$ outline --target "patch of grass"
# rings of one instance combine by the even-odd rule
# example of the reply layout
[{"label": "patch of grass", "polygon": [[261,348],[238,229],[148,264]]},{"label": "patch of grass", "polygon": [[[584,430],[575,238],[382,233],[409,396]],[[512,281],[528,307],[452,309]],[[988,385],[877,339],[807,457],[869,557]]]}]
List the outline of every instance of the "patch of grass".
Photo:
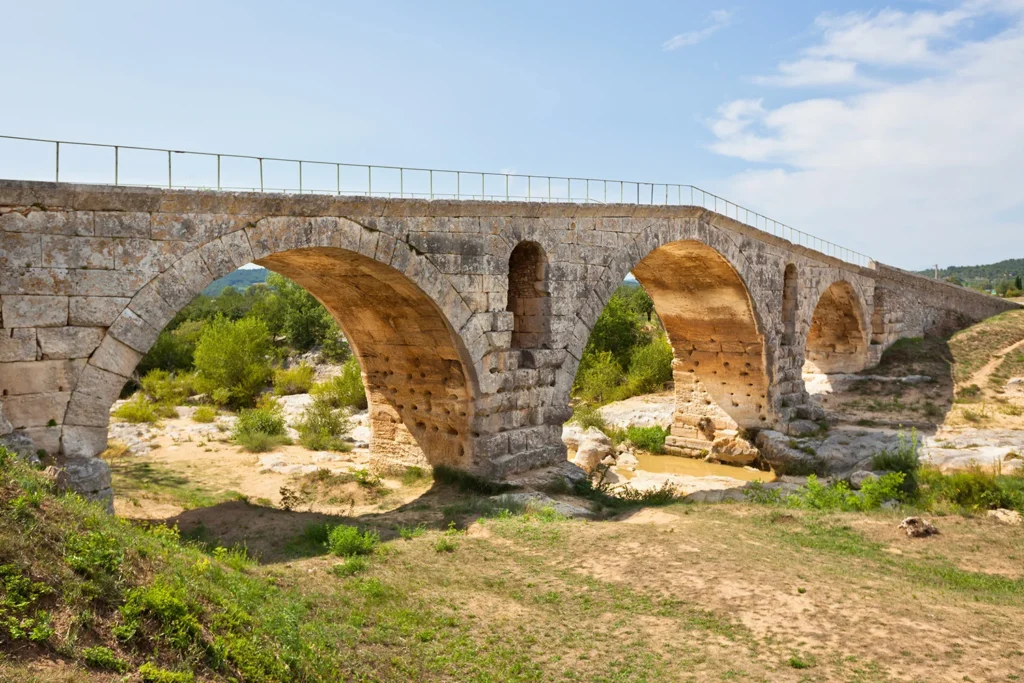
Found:
[{"label": "patch of grass", "polygon": [[956,391],[956,402],[967,403],[975,402],[982,397],[982,389],[976,384],[972,384],[964,387],[962,387]]},{"label": "patch of grass", "polygon": [[300,435],[300,443],[309,450],[346,452],[352,450],[352,444],[340,438],[349,432],[350,426],[347,420],[322,397],[317,396],[305,410],[300,421],[295,425]]},{"label": "patch of grass", "polygon": [[132,423],[156,423],[160,418],[155,406],[142,393],[137,393],[132,398],[121,405],[111,414],[117,418]]},{"label": "patch of grass", "polygon": [[212,406],[203,405],[196,408],[193,413],[192,418],[193,421],[199,423],[211,423],[215,421],[217,416],[217,409]]},{"label": "patch of grass", "polygon": [[314,368],[304,363],[291,368],[280,368],[275,370],[273,376],[273,387],[275,395],[282,396],[308,393],[313,385]]},{"label": "patch of grass", "polygon": [[160,668],[151,662],[147,662],[140,667],[138,672],[143,683],[195,683],[195,675],[189,672],[172,671]]},{"label": "patch of grass", "polygon": [[907,497],[912,498],[916,495],[918,484],[918,473],[920,469],[919,456],[919,449],[920,441],[916,429],[912,429],[908,436],[901,430],[898,435],[898,443],[896,447],[876,454],[872,457],[872,469],[903,473],[904,477],[901,486],[901,490]]},{"label": "patch of grass", "polygon": [[635,446],[645,451],[656,454],[664,452],[664,445],[666,438],[671,431],[667,428],[662,428],[657,426],[647,427],[641,427],[629,426],[626,430],[626,439]]},{"label": "patch of grass", "polygon": [[331,567],[331,572],[335,575],[341,577],[349,577],[364,572],[369,566],[369,560],[364,555],[353,555],[348,557],[341,563],[336,564]]},{"label": "patch of grass", "polygon": [[433,478],[430,473],[421,467],[413,466],[409,466],[401,473],[401,481],[404,487],[414,486],[429,483]]},{"label": "patch of grass", "polygon": [[397,527],[397,531],[402,539],[407,541],[421,536],[425,534],[427,530],[426,526],[422,523],[415,526],[401,526]]},{"label": "patch of grass", "polygon": [[979,410],[962,408],[960,412],[961,417],[966,421],[975,424],[986,422],[991,419],[991,414],[987,405],[983,405]]},{"label": "patch of grass", "polygon": [[994,470],[977,467],[973,469],[943,473],[934,468],[924,468],[921,472],[922,506],[933,509],[946,509],[956,512],[977,512],[983,510],[1000,508],[1015,509],[1024,513],[1024,475],[1003,475]]},{"label": "patch of grass", "polygon": [[448,529],[436,538],[433,545],[434,550],[438,553],[453,553],[458,549],[459,545],[457,539],[459,532],[455,527],[454,523],[450,523]]},{"label": "patch of grass", "polygon": [[118,673],[124,673],[128,671],[129,667],[128,663],[116,655],[110,648],[102,646],[86,647],[82,651],[82,657],[85,663],[90,667],[106,671]]},{"label": "patch of grass", "polygon": [[604,431],[607,425],[606,421],[598,408],[590,404],[583,402],[578,402],[573,408],[573,413],[570,421],[576,423],[584,430],[591,427]]},{"label": "patch of grass", "polygon": [[243,409],[239,412],[233,435],[235,442],[250,452],[265,452],[270,451],[277,447],[292,442],[286,435],[285,423],[281,408],[274,399],[268,399],[261,402],[257,407],[250,409]]},{"label": "patch of grass", "polygon": [[1009,311],[993,317],[955,334],[949,339],[949,346],[955,361],[953,372],[954,380],[959,383],[966,382],[1000,350],[1024,339],[1024,311]]},{"label": "patch of grass", "polygon": [[435,482],[456,487],[462,493],[473,493],[490,496],[500,494],[512,490],[516,487],[506,482],[500,482],[489,480],[464,470],[444,465],[439,465],[434,467],[433,477]]},{"label": "patch of grass", "polygon": [[313,385],[309,391],[312,395],[325,401],[334,408],[350,408],[360,410],[367,408],[367,401],[365,389],[362,380],[361,370],[355,356],[350,356],[344,364],[340,374],[324,382]]},{"label": "patch of grass", "polygon": [[230,500],[237,500],[243,497],[239,493],[232,491],[217,492],[198,485],[179,473],[160,464],[143,459],[121,458],[109,461],[114,488],[128,498],[144,496],[179,505],[187,510],[207,507]]},{"label": "patch of grass", "polygon": [[327,545],[330,552],[335,555],[344,557],[356,555],[369,555],[381,541],[378,533],[371,530],[360,532],[357,528],[340,524],[330,529],[327,534]]}]

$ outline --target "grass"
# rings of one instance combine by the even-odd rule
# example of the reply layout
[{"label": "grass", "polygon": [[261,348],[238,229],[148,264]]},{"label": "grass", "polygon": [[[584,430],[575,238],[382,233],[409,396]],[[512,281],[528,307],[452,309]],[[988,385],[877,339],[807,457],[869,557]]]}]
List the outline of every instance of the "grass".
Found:
[{"label": "grass", "polygon": [[273,387],[275,395],[282,396],[308,393],[313,385],[314,367],[302,363],[294,367],[275,369],[273,377]]},{"label": "grass", "polygon": [[349,408],[360,410],[367,408],[367,400],[365,390],[362,382],[361,369],[356,359],[353,355],[344,363],[340,374],[324,382],[316,384],[311,387],[310,392],[313,396],[327,402],[333,408]]},{"label": "grass", "polygon": [[192,418],[193,421],[199,423],[211,423],[215,421],[217,416],[217,411],[216,407],[203,405],[196,408],[193,413]]},{"label": "grass", "polygon": [[320,451],[352,451],[352,444],[341,438],[351,430],[348,421],[326,400],[321,396],[317,396],[305,410],[300,421],[296,425],[302,445],[308,449]]},{"label": "grass", "polygon": [[187,510],[209,507],[226,501],[244,499],[243,495],[232,490],[218,491],[199,486],[177,472],[164,466],[141,459],[114,458],[109,460],[114,487],[128,500],[143,497],[176,504]]},{"label": "grass", "polygon": [[239,410],[233,436],[234,441],[246,450],[256,453],[271,451],[277,447],[292,442],[286,435],[285,422],[279,405],[274,400],[270,399],[261,402],[256,408]]},{"label": "grass", "polygon": [[958,383],[965,383],[1000,350],[1024,339],[1024,311],[1009,311],[993,317],[953,335],[948,342],[955,362],[953,369],[953,378]]}]

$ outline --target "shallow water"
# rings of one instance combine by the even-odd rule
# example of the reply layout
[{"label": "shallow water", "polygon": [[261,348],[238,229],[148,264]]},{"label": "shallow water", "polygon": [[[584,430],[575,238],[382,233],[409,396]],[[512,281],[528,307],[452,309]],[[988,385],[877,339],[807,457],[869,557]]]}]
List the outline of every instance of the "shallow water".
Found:
[{"label": "shallow water", "polygon": [[[714,463],[709,463],[699,459],[670,455],[660,455],[638,452],[635,454],[639,462],[638,470],[655,473],[667,473],[702,477],[709,476],[728,477],[745,481],[753,481],[770,482],[776,479],[775,473],[771,471],[763,471],[748,467],[733,466]],[[626,479],[632,478],[636,474],[621,468],[615,470]]]}]

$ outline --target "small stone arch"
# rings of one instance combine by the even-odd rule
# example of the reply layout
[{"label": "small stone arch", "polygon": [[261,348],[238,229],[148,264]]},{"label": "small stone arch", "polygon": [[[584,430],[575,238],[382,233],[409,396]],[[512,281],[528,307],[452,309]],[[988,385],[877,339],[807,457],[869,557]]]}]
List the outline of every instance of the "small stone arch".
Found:
[{"label": "small stone arch", "polygon": [[810,370],[827,374],[860,371],[867,365],[867,337],[860,299],[851,284],[843,279],[831,284],[821,295],[814,309],[805,344],[805,371]]},{"label": "small stone arch", "polygon": [[448,280],[424,255],[387,235],[342,218],[308,218],[274,217],[210,240],[153,277],[130,301],[90,358],[70,399],[61,447],[65,457],[93,457],[105,448],[110,406],[139,361],[174,315],[197,296],[210,282],[252,261],[295,280],[322,302],[340,324],[361,364],[370,405],[371,449],[379,464],[444,464],[476,470],[470,424],[478,388],[476,373],[458,330],[470,320],[471,312]]},{"label": "small stone arch", "polygon": [[548,282],[548,260],[542,245],[533,241],[521,241],[512,251],[509,258],[508,293],[506,310],[514,315],[511,345],[513,349],[549,348],[551,311],[550,292]]}]

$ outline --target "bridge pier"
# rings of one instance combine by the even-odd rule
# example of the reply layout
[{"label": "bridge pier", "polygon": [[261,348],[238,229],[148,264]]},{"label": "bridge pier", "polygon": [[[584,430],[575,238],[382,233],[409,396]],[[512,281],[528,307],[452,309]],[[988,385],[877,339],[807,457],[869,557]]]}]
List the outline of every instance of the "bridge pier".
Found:
[{"label": "bridge pier", "polygon": [[0,435],[29,449],[45,451],[66,465],[74,487],[93,497],[110,498],[109,470],[97,456],[106,448],[110,406],[169,320],[215,279],[253,261],[290,277],[316,296],[338,320],[363,368],[374,432],[372,447],[383,465],[407,462],[452,465],[496,478],[565,459],[561,435],[576,369],[597,318],[624,277],[632,271],[650,293],[671,341],[679,406],[670,445],[681,450],[706,444],[724,454],[743,450],[742,437],[763,428],[782,429],[809,410],[800,372],[806,358],[846,369],[862,368],[897,338],[968,323],[1016,306],[1004,301],[876,264],[867,269],[826,256],[701,208],[681,206],[592,205],[423,200],[191,191],[0,181]]}]

